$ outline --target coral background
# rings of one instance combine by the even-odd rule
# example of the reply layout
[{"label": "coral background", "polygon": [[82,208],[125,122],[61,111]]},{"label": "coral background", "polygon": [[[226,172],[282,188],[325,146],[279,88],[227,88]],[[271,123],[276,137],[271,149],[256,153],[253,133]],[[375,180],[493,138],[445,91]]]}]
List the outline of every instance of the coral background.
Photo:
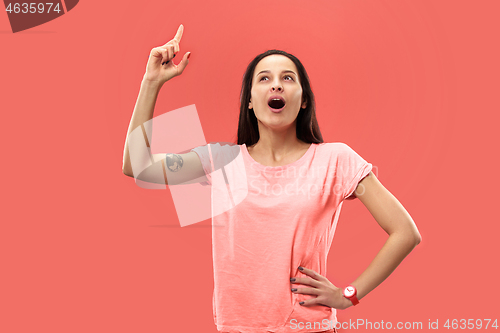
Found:
[{"label": "coral background", "polygon": [[[2,118],[2,198],[0,242],[0,332],[217,332],[212,318],[212,272],[210,220],[180,228],[169,189],[151,190],[141,188],[121,171],[125,138],[150,50],[172,39],[180,23],[185,27],[179,54],[191,51],[190,63],[182,75],[165,84],[157,100],[155,116],[195,103],[207,142],[236,140],[241,81],[245,68],[256,55],[268,49],[282,49],[297,56],[306,66],[316,98],[318,120],[325,142],[344,142],[377,168],[380,181],[401,201],[416,223],[424,239],[387,280],[361,300],[360,305],[337,312],[341,322],[362,318],[374,322],[422,322],[425,329],[430,321],[439,320],[440,330],[446,319],[498,319],[499,270],[493,259],[499,252],[499,220],[497,210],[499,178],[493,169],[498,165],[500,48],[498,15],[500,4],[497,0],[467,1],[444,0],[282,1],[160,1],[134,2],[89,0],[80,2],[72,11],[45,24],[13,34],[5,11],[0,16],[0,106]],[[388,237],[358,199],[345,203],[329,258],[328,279],[337,286],[345,286],[363,272]]]}]

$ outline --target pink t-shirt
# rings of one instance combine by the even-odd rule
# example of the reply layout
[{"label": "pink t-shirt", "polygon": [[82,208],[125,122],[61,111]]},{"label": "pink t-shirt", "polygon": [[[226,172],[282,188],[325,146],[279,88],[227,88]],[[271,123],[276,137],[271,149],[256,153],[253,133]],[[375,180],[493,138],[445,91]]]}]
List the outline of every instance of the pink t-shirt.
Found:
[{"label": "pink t-shirt", "polygon": [[368,163],[345,143],[328,143],[312,144],[304,155],[296,161],[285,166],[271,167],[260,164],[249,155],[246,145],[222,145],[218,143],[192,148],[199,156],[208,180],[204,185],[211,185],[212,201],[212,242],[214,277],[213,310],[214,321],[220,332],[256,333],[271,332],[319,332],[331,329],[337,321],[335,309],[320,305],[302,306],[299,302],[317,296],[292,293],[290,289],[304,287],[304,285],[290,283],[290,278],[308,276],[298,270],[299,266],[307,267],[326,277],[327,257],[335,232],[343,201],[353,193],[359,182],[372,170],[372,164]]}]

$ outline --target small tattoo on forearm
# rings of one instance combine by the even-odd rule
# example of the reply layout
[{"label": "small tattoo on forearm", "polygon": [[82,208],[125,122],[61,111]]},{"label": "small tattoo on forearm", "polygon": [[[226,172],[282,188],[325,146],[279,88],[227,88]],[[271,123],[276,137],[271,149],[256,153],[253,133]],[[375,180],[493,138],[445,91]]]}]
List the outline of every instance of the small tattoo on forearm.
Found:
[{"label": "small tattoo on forearm", "polygon": [[182,167],[183,165],[183,161],[182,157],[178,154],[166,154],[166,161],[167,167],[170,171],[175,172],[179,171]]}]

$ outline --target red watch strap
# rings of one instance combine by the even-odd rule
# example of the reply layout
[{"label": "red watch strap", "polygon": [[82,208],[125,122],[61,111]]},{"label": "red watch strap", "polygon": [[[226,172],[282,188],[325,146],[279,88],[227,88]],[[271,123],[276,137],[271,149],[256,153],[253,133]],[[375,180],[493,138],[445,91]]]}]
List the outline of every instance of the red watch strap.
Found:
[{"label": "red watch strap", "polygon": [[[360,302],[359,301],[357,297],[357,290],[354,286],[350,285],[349,286],[345,288],[343,293],[344,297],[348,298],[353,303],[351,304],[356,305]],[[353,295],[351,296],[346,296],[345,291],[348,290],[350,294],[352,291],[353,293]]]},{"label": "red watch strap", "polygon": [[356,296],[357,295],[353,295],[353,296],[349,298],[353,304],[354,306],[358,304],[359,302],[359,301]]}]

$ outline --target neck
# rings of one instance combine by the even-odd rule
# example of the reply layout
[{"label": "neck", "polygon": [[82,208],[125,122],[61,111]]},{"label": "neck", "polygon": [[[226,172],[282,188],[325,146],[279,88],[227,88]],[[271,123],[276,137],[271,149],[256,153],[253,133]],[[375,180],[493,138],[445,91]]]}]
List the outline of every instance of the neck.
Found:
[{"label": "neck", "polygon": [[309,145],[309,144],[297,138],[296,134],[295,123],[287,129],[280,131],[259,128],[259,141],[251,147],[253,151],[257,151],[265,155],[272,156],[274,160],[279,160],[288,155]]}]

